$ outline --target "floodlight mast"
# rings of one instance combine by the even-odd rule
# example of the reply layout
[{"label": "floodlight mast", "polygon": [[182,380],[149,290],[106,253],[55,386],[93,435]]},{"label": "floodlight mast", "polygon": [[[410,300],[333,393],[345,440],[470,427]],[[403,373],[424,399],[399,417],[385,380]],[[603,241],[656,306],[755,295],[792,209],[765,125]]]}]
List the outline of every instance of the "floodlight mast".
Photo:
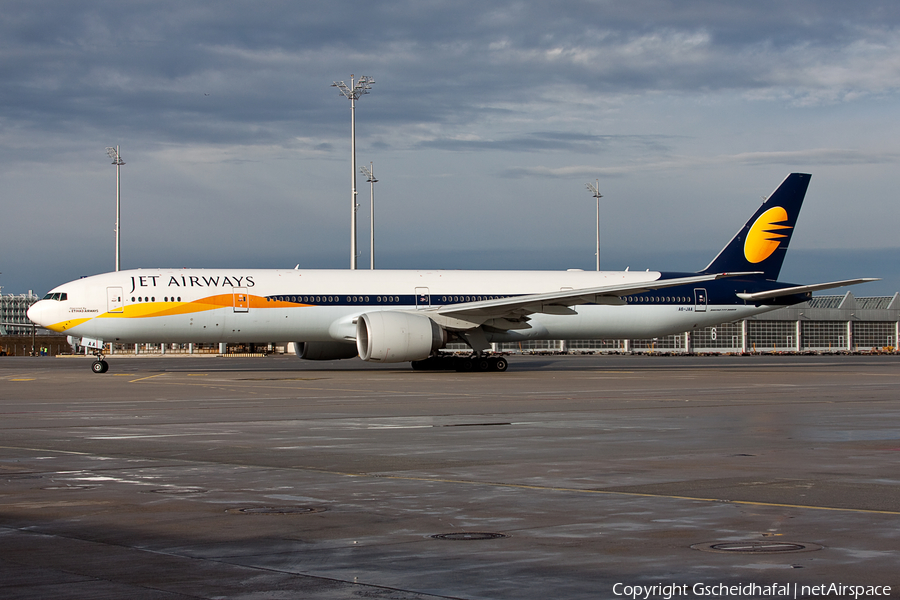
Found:
[{"label": "floodlight mast", "polygon": [[596,200],[596,270],[600,272],[600,200],[603,196],[599,193],[599,178],[595,184],[589,183],[586,184],[586,188],[591,191],[593,196]]},{"label": "floodlight mast", "polygon": [[112,160],[112,164],[116,166],[116,210],[115,233],[115,271],[119,271],[121,266],[120,259],[120,166],[125,164],[119,153],[119,145],[106,148],[108,155]]},{"label": "floodlight mast", "polygon": [[350,99],[351,105],[351,222],[351,262],[350,269],[354,271],[357,267],[358,252],[357,247],[357,209],[358,211],[356,181],[357,169],[356,165],[355,102],[363,95],[368,93],[375,81],[371,77],[362,76],[354,83],[354,75],[351,73],[351,83],[349,87],[343,82],[333,82],[332,87],[337,87],[342,95]]},{"label": "floodlight mast", "polygon": [[360,171],[369,178],[367,180],[370,184],[370,246],[370,269],[374,270],[375,231],[374,221],[375,217],[374,206],[374,183],[379,182],[374,176],[373,164],[370,160],[370,167],[361,167]]}]

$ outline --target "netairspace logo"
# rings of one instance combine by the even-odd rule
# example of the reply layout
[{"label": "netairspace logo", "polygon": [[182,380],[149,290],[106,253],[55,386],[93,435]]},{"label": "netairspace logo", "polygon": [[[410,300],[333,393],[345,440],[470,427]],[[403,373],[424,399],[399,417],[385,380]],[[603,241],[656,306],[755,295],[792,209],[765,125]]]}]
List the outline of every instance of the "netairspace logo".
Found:
[{"label": "netairspace logo", "polygon": [[648,586],[617,583],[613,587],[614,596],[645,600],[654,599],[670,600],[680,597],[717,598],[727,597],[784,598],[796,599],[810,597],[861,598],[886,597],[891,595],[891,586],[861,585],[847,585],[840,583],[809,585],[795,583],[791,584],[738,584],[734,585],[697,583],[693,584],[656,584]]}]

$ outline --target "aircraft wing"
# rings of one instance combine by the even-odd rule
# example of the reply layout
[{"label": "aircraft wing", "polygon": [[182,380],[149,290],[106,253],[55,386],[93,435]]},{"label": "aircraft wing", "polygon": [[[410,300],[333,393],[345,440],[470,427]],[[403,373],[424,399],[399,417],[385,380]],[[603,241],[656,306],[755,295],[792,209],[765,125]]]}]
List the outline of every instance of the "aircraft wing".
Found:
[{"label": "aircraft wing", "polygon": [[491,326],[500,329],[529,329],[527,315],[535,313],[566,315],[575,313],[571,306],[587,304],[624,305],[621,296],[641,293],[653,290],[705,282],[728,277],[745,276],[751,273],[718,273],[652,281],[634,282],[590,288],[575,289],[456,304],[424,310],[438,324],[453,330],[464,330],[483,325]]},{"label": "aircraft wing", "polygon": [[804,293],[847,286],[862,283],[881,280],[879,278],[860,278],[856,279],[846,280],[832,282],[791,287],[761,292],[751,293],[737,293],[736,295],[740,298],[747,301],[754,301]]}]

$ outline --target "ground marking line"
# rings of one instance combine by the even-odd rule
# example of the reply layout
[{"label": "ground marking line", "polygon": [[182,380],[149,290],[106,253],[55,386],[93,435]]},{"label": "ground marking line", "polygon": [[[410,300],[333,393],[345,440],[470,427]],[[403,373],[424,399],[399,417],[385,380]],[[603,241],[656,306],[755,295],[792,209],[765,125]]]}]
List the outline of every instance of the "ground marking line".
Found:
[{"label": "ground marking line", "polygon": [[503,488],[590,494],[672,499],[724,504],[735,504],[766,507],[775,507],[859,513],[895,515],[900,516],[900,511],[832,507],[753,501],[695,497],[688,496],[629,492],[610,490],[598,490],[497,482],[404,476],[383,475],[363,473],[355,473],[325,470],[309,467],[297,466],[297,468],[343,476],[437,483],[449,483],[471,485],[480,485]]},{"label": "ground marking line", "polygon": [[[530,490],[575,493],[684,500],[710,503],[802,509],[812,510],[900,516],[900,511],[848,508],[806,505],[712,498],[616,491],[612,490],[598,490],[497,482],[438,478],[386,475],[346,472],[323,469],[301,465],[295,465],[288,468],[348,477],[375,479],[385,479],[434,483],[447,483]],[[96,453],[30,448],[18,446],[0,446],[0,448],[9,449],[48,452],[54,452],[63,454],[96,456]],[[195,463],[204,461],[174,459],[179,463],[184,462]],[[276,469],[280,467],[266,467]]]},{"label": "ground marking line", "polygon": [[134,380],[130,380],[129,383],[132,383],[149,379],[165,375],[168,373],[160,373],[158,374],[140,378]]}]

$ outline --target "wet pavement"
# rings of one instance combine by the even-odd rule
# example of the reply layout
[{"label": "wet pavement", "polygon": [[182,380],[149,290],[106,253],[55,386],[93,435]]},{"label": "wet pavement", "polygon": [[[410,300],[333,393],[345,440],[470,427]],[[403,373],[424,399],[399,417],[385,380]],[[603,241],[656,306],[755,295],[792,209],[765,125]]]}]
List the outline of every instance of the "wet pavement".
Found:
[{"label": "wet pavement", "polygon": [[[652,585],[649,597],[745,597],[716,585],[759,585],[750,597],[854,597],[831,586],[891,586],[890,598],[900,593],[900,356],[666,357],[620,356],[511,357],[507,373],[418,372],[403,366],[373,366],[357,361],[310,363],[291,358],[111,358],[109,374],[93,374],[84,358],[0,358],[0,598],[351,598],[582,599],[627,597]],[[884,597],[885,588],[870,587],[862,597]]]}]

